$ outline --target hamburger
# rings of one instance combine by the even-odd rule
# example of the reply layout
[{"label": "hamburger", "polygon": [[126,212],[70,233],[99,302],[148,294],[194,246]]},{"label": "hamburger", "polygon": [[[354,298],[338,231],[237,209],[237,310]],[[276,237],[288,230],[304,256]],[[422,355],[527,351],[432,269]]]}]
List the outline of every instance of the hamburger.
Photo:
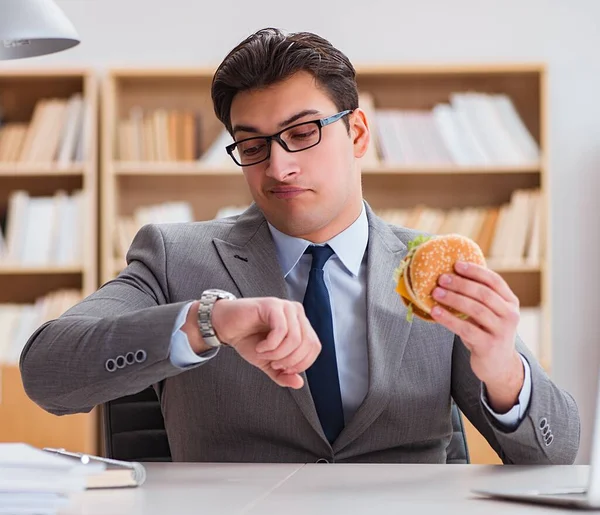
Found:
[{"label": "hamburger", "polygon": [[[453,273],[456,261],[472,262],[486,267],[485,257],[480,247],[470,238],[457,234],[446,234],[433,236],[421,235],[408,243],[408,252],[394,273],[394,281],[396,285],[396,291],[401,297],[403,302],[407,307],[407,320],[412,321],[414,315],[428,322],[434,322],[430,312],[438,302],[433,299],[432,292],[438,284],[438,278],[445,273]],[[443,307],[460,318],[468,318],[464,315],[447,306]]]}]

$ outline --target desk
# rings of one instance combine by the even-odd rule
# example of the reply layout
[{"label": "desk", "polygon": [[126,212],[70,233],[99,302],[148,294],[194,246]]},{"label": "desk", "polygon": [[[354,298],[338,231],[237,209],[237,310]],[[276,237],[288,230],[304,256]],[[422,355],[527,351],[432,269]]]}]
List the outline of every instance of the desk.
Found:
[{"label": "desk", "polygon": [[484,499],[470,494],[470,488],[501,484],[509,486],[574,486],[586,484],[588,466],[550,466],[446,465],[301,464],[217,464],[147,463],[148,479],[141,488],[87,491],[76,496],[64,515],[84,514],[89,515],[180,515],[193,514],[296,515],[397,514],[437,515],[502,514],[560,513],[560,509]]}]

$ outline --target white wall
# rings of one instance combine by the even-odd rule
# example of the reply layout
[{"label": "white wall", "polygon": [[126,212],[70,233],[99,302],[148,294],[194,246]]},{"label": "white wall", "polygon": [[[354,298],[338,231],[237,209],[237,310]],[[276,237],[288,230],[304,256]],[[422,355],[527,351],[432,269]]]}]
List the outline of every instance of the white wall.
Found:
[{"label": "white wall", "polygon": [[308,30],[320,33],[342,49],[356,64],[377,62],[408,63],[546,61],[549,66],[550,127],[553,257],[554,261],[553,288],[554,380],[574,395],[579,404],[583,424],[582,445],[578,462],[587,463],[595,392],[595,379],[600,356],[600,261],[598,257],[600,246],[597,199],[600,188],[600,31],[594,29],[600,21],[600,2],[593,0],[371,0],[361,3],[351,0],[291,1],[279,0],[231,0],[227,2],[192,0],[57,0],[79,30],[83,43],[77,48],[57,55],[5,64],[1,66],[80,64],[102,67],[117,65],[216,65],[230,48],[252,31],[265,26],[277,26],[287,30]]}]

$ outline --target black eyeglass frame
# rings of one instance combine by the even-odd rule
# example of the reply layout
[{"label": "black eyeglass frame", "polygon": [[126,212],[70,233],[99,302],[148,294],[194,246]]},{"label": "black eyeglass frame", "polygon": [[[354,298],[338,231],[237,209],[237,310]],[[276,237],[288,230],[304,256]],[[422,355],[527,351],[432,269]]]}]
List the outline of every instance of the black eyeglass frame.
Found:
[{"label": "black eyeglass frame", "polygon": [[[314,147],[320,143],[322,138],[322,128],[335,122],[347,115],[353,112],[353,110],[345,110],[325,118],[307,121],[292,125],[283,129],[277,133],[269,136],[256,136],[243,139],[230,144],[225,147],[226,151],[237,165],[242,167],[247,166],[252,166],[264,162],[270,158],[272,141],[276,141],[286,151],[292,153],[301,152]],[[317,141],[309,146],[298,150],[291,150],[283,140],[281,134],[291,129],[301,126],[310,124],[316,124],[319,130],[319,136]],[[266,141],[267,147],[267,156],[259,161],[243,164],[237,161],[233,154],[236,146],[244,142],[255,139],[262,139]]]}]

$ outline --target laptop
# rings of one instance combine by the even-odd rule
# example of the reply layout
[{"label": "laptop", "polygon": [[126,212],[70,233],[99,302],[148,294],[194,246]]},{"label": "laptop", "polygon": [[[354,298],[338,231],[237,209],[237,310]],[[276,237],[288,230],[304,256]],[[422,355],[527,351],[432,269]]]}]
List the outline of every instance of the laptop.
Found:
[{"label": "laptop", "polygon": [[592,445],[592,449],[587,486],[578,488],[568,487],[560,488],[543,487],[538,489],[524,488],[508,488],[500,486],[487,488],[480,488],[471,490],[475,494],[492,498],[531,503],[566,507],[566,506],[584,509],[600,509],[600,374],[599,376]]}]

